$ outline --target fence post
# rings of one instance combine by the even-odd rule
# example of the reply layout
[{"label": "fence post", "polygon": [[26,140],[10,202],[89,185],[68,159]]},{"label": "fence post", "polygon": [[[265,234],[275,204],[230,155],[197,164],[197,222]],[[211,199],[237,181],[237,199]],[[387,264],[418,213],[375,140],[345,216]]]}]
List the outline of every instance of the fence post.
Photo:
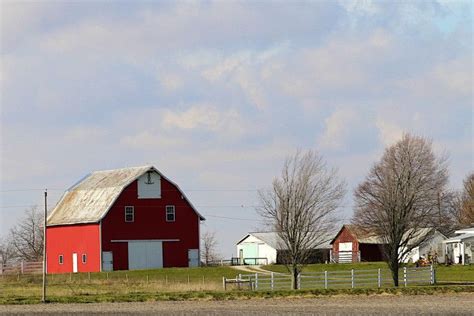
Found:
[{"label": "fence post", "polygon": [[436,281],[435,270],[432,264],[430,267],[430,284],[434,285],[435,283],[436,285]]},{"label": "fence post", "polygon": [[275,273],[271,272],[271,289],[273,292],[274,288],[274,274]]},{"label": "fence post", "polygon": [[405,267],[403,268],[404,280],[404,285],[406,288],[407,284],[407,268]]},{"label": "fence post", "polygon": [[297,289],[301,289],[301,273],[298,273],[297,278]]},{"label": "fence post", "polygon": [[354,276],[354,269],[351,269],[351,287],[353,288],[355,287]]},{"label": "fence post", "polygon": [[258,273],[255,273],[255,290],[258,290]]},{"label": "fence post", "polygon": [[325,289],[328,289],[328,271],[324,271],[324,285]]},{"label": "fence post", "polygon": [[20,268],[21,266],[21,274],[24,274],[24,262],[22,259],[21,263]]},{"label": "fence post", "polygon": [[109,276],[108,272],[106,272],[106,280],[108,280],[108,276]]},{"label": "fence post", "polygon": [[378,272],[378,288],[382,287],[381,286],[381,270],[379,267]]},{"label": "fence post", "polygon": [[148,285],[149,282],[149,275],[146,275],[146,281]]}]

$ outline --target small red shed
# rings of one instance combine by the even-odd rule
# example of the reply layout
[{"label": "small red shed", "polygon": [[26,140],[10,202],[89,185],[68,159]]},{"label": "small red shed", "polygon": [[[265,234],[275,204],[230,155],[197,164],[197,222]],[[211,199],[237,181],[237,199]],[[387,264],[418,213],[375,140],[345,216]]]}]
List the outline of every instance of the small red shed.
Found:
[{"label": "small red shed", "polygon": [[200,230],[200,221],[206,220],[198,212],[178,186],[152,166],[144,166],[93,172],[66,191],[48,218],[47,223],[47,273],[86,272],[159,268],[166,267],[192,267],[199,266]]},{"label": "small red shed", "polygon": [[343,226],[331,242],[332,247],[331,256],[331,260],[338,263],[345,263],[369,261],[383,261],[383,242],[380,237],[375,234],[354,225],[343,225]]}]

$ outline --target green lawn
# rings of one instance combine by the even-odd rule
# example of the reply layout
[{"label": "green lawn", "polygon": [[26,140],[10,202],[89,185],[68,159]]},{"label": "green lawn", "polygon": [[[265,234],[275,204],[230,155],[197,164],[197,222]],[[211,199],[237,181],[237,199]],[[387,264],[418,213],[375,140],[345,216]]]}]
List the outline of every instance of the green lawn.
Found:
[{"label": "green lawn", "polygon": [[[48,275],[48,284],[78,283],[103,282],[164,282],[169,284],[176,283],[193,283],[222,282],[223,275],[228,278],[237,276],[238,271],[229,267],[203,267],[201,268],[169,268],[149,270],[124,271],[120,271],[93,273],[82,273],[52,274]],[[5,282],[17,282],[34,284],[41,282],[42,278],[40,273],[35,275],[25,275],[15,276],[5,276],[2,280]]]},{"label": "green lawn", "polygon": [[[117,271],[106,273],[87,273],[52,275],[48,275],[48,297],[54,302],[83,302],[106,301],[160,300],[167,299],[172,300],[195,299],[232,299],[236,297],[260,297],[259,294],[252,294],[247,291],[231,291],[222,294],[222,277],[233,278],[242,272],[229,267],[210,267],[206,268],[171,268],[137,271]],[[23,275],[19,276],[1,276],[0,281],[0,304],[15,303],[30,303],[39,302],[41,295],[41,275],[28,276]],[[437,283],[443,285],[450,283],[474,282],[474,266],[437,266]],[[305,272],[315,272],[357,269],[355,270],[384,269],[388,267],[382,262],[374,263],[346,264],[317,264],[305,266]],[[313,294],[320,293],[327,294],[348,293],[361,294],[368,291],[375,294],[381,291],[393,291],[389,289],[361,288],[351,292],[346,289],[341,292],[317,289],[311,290]],[[285,267],[280,265],[270,265],[262,268],[276,272],[287,272]],[[466,287],[458,287],[460,291],[466,291]],[[472,286],[467,290],[472,291]],[[237,294],[226,294],[236,292]],[[273,296],[277,294],[267,294]]]},{"label": "green lawn", "polygon": [[474,282],[474,265],[463,266],[461,265],[457,265],[447,266],[441,265],[436,268],[436,274],[438,283],[447,282]]},{"label": "green lawn", "polygon": [[[222,277],[233,278],[240,272],[229,267],[206,267],[204,268],[171,268],[136,271],[120,271],[96,273],[58,274],[48,275],[48,295],[54,297],[95,296],[108,297],[134,295],[138,293],[146,294],[155,293],[168,293],[188,291],[222,291]],[[19,276],[1,276],[0,281],[0,302],[15,300],[29,300],[41,294],[42,280],[42,275],[21,275]]]},{"label": "green lawn", "polygon": [[[474,265],[463,266],[459,265],[446,266],[444,265],[436,265],[436,272],[437,282],[441,283],[450,282],[474,282]],[[341,270],[359,270],[384,269],[388,269],[386,262],[370,262],[368,263],[342,264],[313,264],[305,266],[303,272],[317,272]],[[264,267],[264,269],[275,272],[288,273],[287,268],[283,265],[269,265]]]}]

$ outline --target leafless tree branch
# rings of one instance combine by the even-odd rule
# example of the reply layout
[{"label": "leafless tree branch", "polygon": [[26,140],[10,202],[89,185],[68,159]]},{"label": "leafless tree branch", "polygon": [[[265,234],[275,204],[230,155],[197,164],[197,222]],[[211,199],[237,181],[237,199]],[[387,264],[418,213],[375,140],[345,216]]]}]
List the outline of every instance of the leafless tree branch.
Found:
[{"label": "leafless tree branch", "polygon": [[399,142],[386,149],[380,161],[374,165],[365,179],[358,187],[355,192],[356,209],[353,220],[354,224],[373,231],[383,238],[386,245],[385,250],[394,282],[398,287],[398,271],[401,260],[414,248],[426,241],[430,237],[427,233],[421,237],[420,232],[422,228],[436,227],[437,223],[432,219],[437,217],[439,206],[439,196],[445,191],[445,187],[448,181],[448,173],[446,163],[446,157],[436,157],[432,149],[431,141],[424,138],[406,134]]},{"label": "leafless tree branch", "polygon": [[340,205],[345,193],[345,183],[337,178],[337,169],[330,169],[319,155],[312,151],[302,153],[298,150],[295,155],[286,159],[280,177],[273,179],[272,189],[268,191],[259,191],[260,206],[257,211],[279,235],[282,242],[279,248],[284,249],[287,254],[284,258],[284,262],[293,275],[293,287],[298,288],[297,277],[311,253],[316,247],[326,241],[330,232],[334,231],[335,220],[334,215]]}]

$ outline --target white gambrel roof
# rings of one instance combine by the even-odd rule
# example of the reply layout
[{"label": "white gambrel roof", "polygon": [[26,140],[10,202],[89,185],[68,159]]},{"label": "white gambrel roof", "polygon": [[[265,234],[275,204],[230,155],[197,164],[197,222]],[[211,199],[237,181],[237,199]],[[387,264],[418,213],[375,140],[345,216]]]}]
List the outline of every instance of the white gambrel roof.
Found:
[{"label": "white gambrel roof", "polygon": [[99,222],[104,217],[125,188],[142,175],[149,171],[154,171],[175,186],[197,214],[202,221],[204,219],[195,208],[176,184],[164,176],[156,169],[150,165],[145,166],[133,167],[112,170],[96,171],[88,175],[65,192],[48,218],[47,222],[47,226],[93,223]]}]

